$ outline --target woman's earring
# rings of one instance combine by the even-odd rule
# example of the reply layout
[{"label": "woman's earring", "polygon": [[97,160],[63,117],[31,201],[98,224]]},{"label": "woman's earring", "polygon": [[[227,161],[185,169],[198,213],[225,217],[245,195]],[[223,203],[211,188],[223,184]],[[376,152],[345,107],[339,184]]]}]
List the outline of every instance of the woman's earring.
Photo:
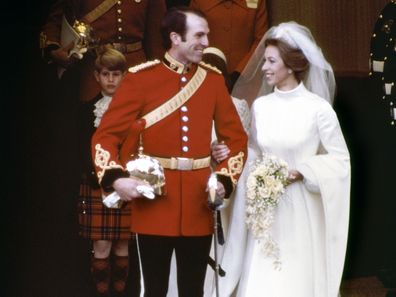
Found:
[{"label": "woman's earring", "polygon": [[290,69],[289,68],[287,72],[289,73],[287,74],[292,74],[293,71]]}]

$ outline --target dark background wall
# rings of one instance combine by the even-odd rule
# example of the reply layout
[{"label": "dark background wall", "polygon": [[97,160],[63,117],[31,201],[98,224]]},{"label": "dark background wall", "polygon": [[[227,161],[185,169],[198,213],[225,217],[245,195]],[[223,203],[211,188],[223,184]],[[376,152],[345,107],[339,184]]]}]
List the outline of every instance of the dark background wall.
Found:
[{"label": "dark background wall", "polygon": [[[7,166],[6,174],[7,203],[2,207],[5,230],[7,279],[2,296],[33,297],[70,297],[87,296],[89,246],[76,235],[75,180],[74,174],[75,144],[74,134],[77,128],[74,120],[75,102],[65,99],[72,97],[75,89],[62,89],[52,78],[51,69],[41,61],[38,46],[39,29],[45,19],[51,0],[23,2],[17,7],[11,5],[1,12],[3,26],[11,35],[6,44],[16,44],[11,52],[6,46],[7,73],[5,83],[10,94],[5,95],[8,113],[4,116],[9,132],[9,150],[4,156],[11,166]],[[380,12],[388,1],[382,0],[334,0],[269,0],[271,24],[294,19],[310,28],[335,69],[338,88],[335,106],[351,154],[352,164],[352,187],[350,232],[345,270],[345,278],[378,274],[385,269],[395,267],[396,233],[396,173],[396,128],[389,125],[388,109],[380,100],[378,86],[368,78],[369,43],[374,25]],[[59,94],[56,98],[48,96],[52,88],[58,88]],[[73,83],[74,78],[71,73],[69,80]]]},{"label": "dark background wall", "polygon": [[295,0],[291,1],[283,0],[267,0],[269,7],[269,14],[271,23],[274,24],[284,21],[294,20],[310,28],[315,38],[338,75],[367,75],[369,65],[370,39],[373,32],[374,25],[381,11],[390,0],[350,0],[346,1],[340,0],[327,1],[323,0]]}]

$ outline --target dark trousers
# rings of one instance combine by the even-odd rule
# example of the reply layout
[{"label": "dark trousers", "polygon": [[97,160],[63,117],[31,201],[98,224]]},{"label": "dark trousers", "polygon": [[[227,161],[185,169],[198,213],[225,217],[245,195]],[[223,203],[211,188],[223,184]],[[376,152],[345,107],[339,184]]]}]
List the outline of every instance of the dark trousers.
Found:
[{"label": "dark trousers", "polygon": [[211,243],[212,236],[182,237],[174,237],[147,235],[138,234],[138,243],[141,260],[145,292],[144,297],[165,297],[167,293],[172,254],[175,250],[177,268],[177,280],[179,297],[203,297],[203,289]]},{"label": "dark trousers", "polygon": [[128,278],[126,288],[126,296],[131,297],[139,297],[140,295],[141,288],[140,287],[140,276],[139,257],[137,249],[137,245],[136,238],[134,237],[130,240],[129,247],[129,267]]}]

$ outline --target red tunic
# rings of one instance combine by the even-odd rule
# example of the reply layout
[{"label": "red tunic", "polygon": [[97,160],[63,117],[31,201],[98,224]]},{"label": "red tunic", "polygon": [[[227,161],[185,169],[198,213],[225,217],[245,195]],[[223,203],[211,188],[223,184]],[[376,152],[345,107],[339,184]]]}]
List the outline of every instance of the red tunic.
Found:
[{"label": "red tunic", "polygon": [[[138,50],[126,53],[125,54],[129,67],[155,57],[160,58],[164,52],[162,45],[162,40],[160,34],[160,27],[161,21],[166,10],[165,1],[161,0],[120,0],[109,10],[90,24],[92,26],[95,37],[99,39],[99,44],[114,43],[125,43],[129,44],[138,42],[142,42],[142,47]],[[46,38],[45,44],[60,44],[60,37],[62,18],[64,12],[71,25],[75,19],[80,20],[100,4],[104,0],[61,0],[54,5],[42,30]],[[81,100],[88,100],[94,97],[100,90],[98,85],[93,76],[95,57],[87,53],[82,61],[81,74]]]},{"label": "red tunic", "polygon": [[[207,69],[207,75],[201,86],[183,106],[167,117],[142,132],[143,137],[144,153],[148,155],[167,158],[172,157],[202,158],[210,155],[211,134],[212,124],[214,120],[219,141],[224,140],[231,150],[230,157],[217,165],[216,171],[229,176],[236,182],[246,157],[247,138],[234,105],[227,91],[222,75]],[[128,73],[123,80],[107,112],[92,139],[93,159],[97,161],[97,153],[107,152],[109,154],[105,164],[96,168],[97,172],[104,172],[104,178],[122,165],[118,157],[119,148],[130,131],[131,123],[173,97],[191,78],[198,67],[194,64],[187,74],[179,74],[168,67],[163,62],[134,73]],[[204,169],[184,171],[165,169],[167,194],[154,200],[136,199],[132,201],[132,231],[137,233],[170,236],[199,236],[213,234],[212,212],[207,206],[207,197],[206,186],[211,171],[209,167]],[[234,160],[240,167],[235,171],[230,171],[229,165]],[[182,77],[187,78],[184,83]]]},{"label": "red tunic", "polygon": [[265,33],[268,29],[268,25],[266,1],[262,0],[257,0],[257,8],[249,8],[245,0],[234,0],[230,1],[216,0],[192,0],[190,6],[204,12],[207,18],[210,30],[209,39],[210,46],[219,48],[225,53],[227,60],[227,68],[230,73],[234,71],[241,73]]}]

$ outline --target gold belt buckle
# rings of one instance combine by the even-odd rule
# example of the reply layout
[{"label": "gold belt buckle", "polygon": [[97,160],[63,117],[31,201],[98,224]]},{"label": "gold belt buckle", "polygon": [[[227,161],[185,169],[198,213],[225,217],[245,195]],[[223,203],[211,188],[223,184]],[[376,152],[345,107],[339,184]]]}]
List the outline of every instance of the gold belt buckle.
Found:
[{"label": "gold belt buckle", "polygon": [[195,161],[191,158],[178,157],[176,158],[177,162],[177,166],[176,169],[179,170],[192,170],[193,168],[193,161]]}]

